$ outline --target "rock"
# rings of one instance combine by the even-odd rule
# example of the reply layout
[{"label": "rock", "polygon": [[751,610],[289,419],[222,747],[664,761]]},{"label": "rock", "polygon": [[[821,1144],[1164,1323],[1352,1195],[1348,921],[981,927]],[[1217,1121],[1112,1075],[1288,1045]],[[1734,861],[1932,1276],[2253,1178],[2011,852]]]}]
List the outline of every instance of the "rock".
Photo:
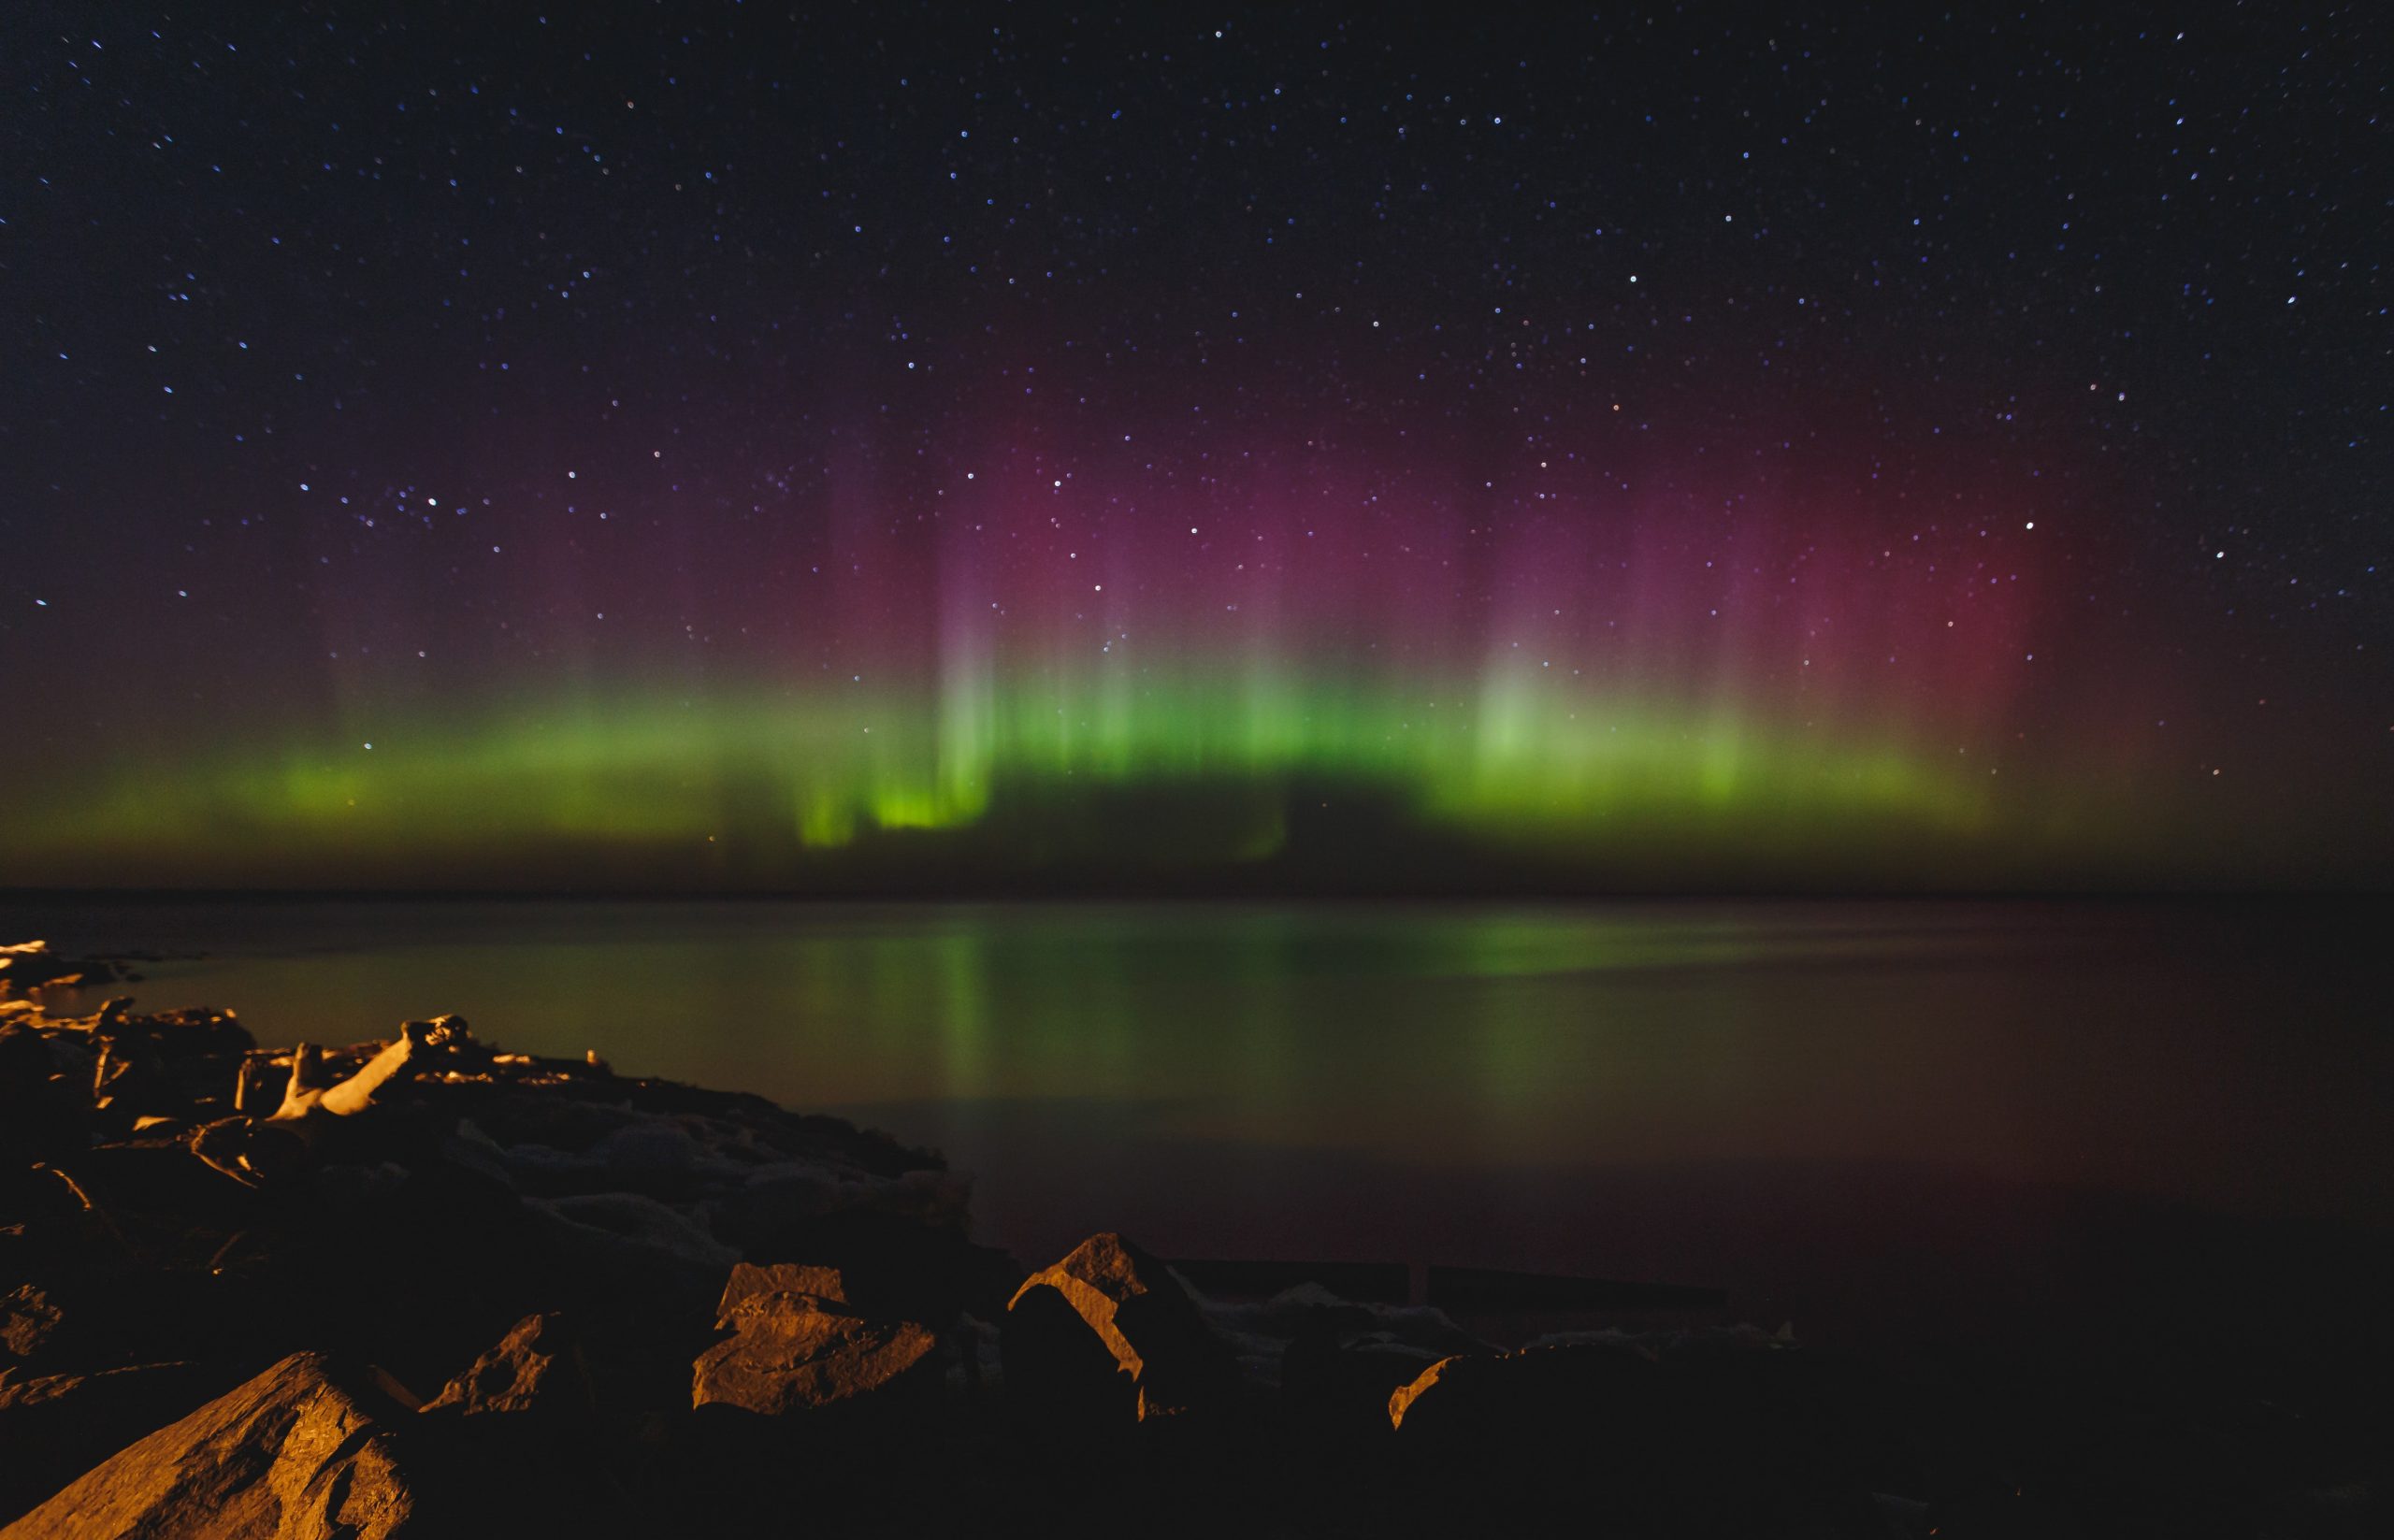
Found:
[{"label": "rock", "polygon": [[84,987],[137,977],[122,959],[99,957],[68,957],[51,951],[47,941],[36,940],[23,943],[0,944],[0,994],[11,988],[29,991],[48,987]]},{"label": "rock", "polygon": [[1488,1510],[1498,1522],[1511,1524],[1514,1515],[1568,1508],[1589,1533],[1706,1534],[1781,1532],[1726,1530],[1678,1522],[1689,1490],[1679,1482],[1669,1456],[1690,1442],[1666,1419],[1656,1362],[1633,1349],[1595,1344],[1443,1359],[1391,1395],[1387,1411],[1397,1459],[1436,1487],[1439,1500],[1464,1512]]},{"label": "rock", "polygon": [[691,1130],[677,1120],[661,1116],[642,1119],[613,1130],[594,1142],[584,1154],[619,1178],[686,1175],[704,1159],[705,1152]]},{"label": "rock", "polygon": [[47,969],[51,961],[48,941],[40,938],[19,943],[0,943],[0,973],[7,973],[13,982],[21,983],[32,977],[36,969]]},{"label": "rock", "polygon": [[829,1213],[788,1226],[746,1246],[746,1254],[753,1261],[802,1264],[838,1270],[845,1301],[870,1314],[945,1324],[960,1312],[993,1319],[1002,1313],[1018,1285],[1024,1271],[1002,1251],[972,1244],[961,1228],[869,1208]]},{"label": "rock", "polygon": [[415,1499],[397,1440],[386,1425],[408,1406],[403,1392],[376,1371],[346,1368],[318,1354],[301,1353],[285,1359],[238,1389],[120,1451],[0,1533],[4,1540],[100,1540],[138,1535],[147,1540],[222,1540],[265,1535],[289,1540],[369,1540],[411,1533]]},{"label": "rock", "polygon": [[[895,1235],[900,1227],[960,1240],[969,1226],[969,1183],[944,1170],[923,1168],[886,1179],[846,1169],[846,1162],[799,1159],[751,1167],[739,1173],[738,1185],[722,1188],[705,1201],[706,1215],[713,1231],[752,1257],[816,1260],[782,1255],[790,1241],[815,1235],[825,1224],[858,1218]],[[1019,1272],[1006,1281],[1009,1291]]]},{"label": "rock", "polygon": [[84,1090],[59,1072],[51,1047],[37,1031],[21,1026],[0,1026],[0,1164],[12,1173],[36,1160],[50,1160],[87,1144],[92,1110]]},{"label": "rock", "polygon": [[[1139,1421],[1216,1409],[1226,1403],[1236,1387],[1235,1369],[1228,1350],[1206,1326],[1195,1299],[1163,1264],[1118,1234],[1107,1232],[1089,1237],[1060,1261],[1025,1280],[1008,1305],[1003,1358],[1011,1389],[1054,1412],[1074,1408],[1104,1412],[1127,1387],[1130,1414]],[[1089,1353],[1087,1339],[1093,1339],[1102,1355]]]},{"label": "rock", "polygon": [[253,1117],[265,1115],[270,1102],[279,1101],[280,1093],[271,1087],[277,1072],[270,1055],[248,1054],[243,1057],[236,1072],[233,1106],[235,1111]]},{"label": "rock", "polygon": [[164,1114],[176,1101],[163,1057],[148,1033],[120,1026],[97,1029],[93,1035],[98,1048],[92,1090],[93,1105],[108,1124],[125,1130],[135,1129],[140,1116]]},{"label": "rock", "polygon": [[[416,1525],[427,1533],[602,1536],[647,1532],[632,1523],[624,1477],[627,1454],[639,1458],[620,1435],[628,1430],[603,1417],[599,1367],[607,1344],[585,1340],[578,1323],[560,1312],[526,1316],[425,1405],[409,1433],[410,1471],[416,1475]],[[673,1364],[668,1405],[678,1404],[687,1356]]]},{"label": "rock", "polygon": [[256,1223],[261,1214],[259,1193],[230,1180],[194,1152],[194,1135],[119,1140],[62,1157],[53,1166],[80,1202],[146,1259],[176,1265],[201,1265],[229,1236]]},{"label": "rock", "polygon": [[311,1223],[267,1249],[254,1268],[243,1268],[250,1288],[275,1287],[291,1302],[292,1328],[275,1346],[332,1347],[380,1363],[410,1385],[440,1386],[528,1315],[546,1309],[570,1309],[582,1320],[578,1288],[606,1275],[584,1259],[553,1254],[543,1245],[539,1225],[512,1192],[469,1171],[427,1159],[392,1187],[337,1202],[316,1200]]},{"label": "rock", "polygon": [[1303,1331],[1288,1343],[1279,1367],[1282,1403],[1293,1413],[1312,1416],[1326,1426],[1363,1436],[1388,1431],[1390,1400],[1397,1391],[1412,1384],[1437,1360],[1427,1350],[1376,1333],[1345,1339],[1328,1331]]},{"label": "rock", "polygon": [[724,1405],[769,1417],[823,1409],[868,1400],[894,1403],[936,1392],[944,1368],[933,1331],[916,1323],[873,1321],[829,1304],[813,1295],[775,1290],[748,1294],[732,1304],[728,1318],[735,1335],[699,1357],[693,1369],[693,1406]]},{"label": "rock", "polygon": [[9,1457],[0,1461],[0,1524],[54,1490],[65,1475],[88,1469],[131,1443],[181,1417],[237,1383],[241,1374],[223,1365],[164,1361],[95,1371],[27,1376],[17,1371],[0,1371],[0,1446]]},{"label": "rock", "polygon": [[224,1069],[228,1075],[238,1074],[237,1061],[257,1046],[253,1037],[230,1010],[186,1008],[150,1014],[135,1019],[137,1026],[151,1037],[160,1053],[171,1062],[197,1058],[224,1060]]},{"label": "rock", "polygon": [[16,1360],[35,1360],[56,1333],[63,1318],[61,1310],[41,1288],[24,1283],[0,1298],[0,1352]]},{"label": "rock", "polygon": [[1006,1312],[1000,1326],[1000,1358],[1005,1397],[1017,1428],[1055,1439],[1076,1440],[1088,1430],[1129,1427],[1141,1419],[1140,1388],[1122,1368],[1105,1344],[1058,1289],[1044,1288],[1025,1291]]},{"label": "rock", "polygon": [[1589,1344],[1533,1348],[1498,1356],[1457,1356],[1440,1360],[1389,1397],[1388,1413],[1392,1425],[1410,1441],[1436,1440],[1487,1444],[1517,1448],[1562,1443],[1618,1449],[1642,1445],[1654,1431],[1663,1402],[1658,1367],[1651,1359],[1631,1348]]},{"label": "rock", "polygon": [[691,1270],[718,1273],[734,1265],[738,1254],[715,1240],[700,1223],[656,1200],[629,1192],[604,1192],[548,1200],[532,1200],[532,1204],[577,1227],[654,1251]]},{"label": "rock", "polygon": [[206,1361],[248,1353],[251,1370],[276,1354],[256,1351],[250,1329],[259,1312],[275,1306],[238,1282],[198,1270],[145,1268],[118,1261],[80,1262],[53,1256],[40,1259],[30,1282],[0,1299],[0,1373],[12,1371],[18,1384],[32,1376],[72,1375],[97,1369],[177,1361]]},{"label": "rock", "polygon": [[312,1174],[316,1160],[305,1142],[287,1128],[240,1115],[209,1121],[180,1135],[185,1145],[203,1164],[244,1186],[254,1187],[299,1183]]},{"label": "rock", "polygon": [[1817,1375],[1803,1351],[1769,1346],[1760,1333],[1603,1333],[1500,1355],[1445,1358],[1389,1397],[1388,1417],[1408,1464],[1475,1474],[1525,1504],[1567,1500],[1598,1529],[1711,1534],[1869,1533],[1876,1521],[1861,1479],[1866,1468],[1819,1426],[1840,1420],[1818,1392]]},{"label": "rock", "polygon": [[807,1295],[832,1303],[848,1303],[842,1274],[837,1268],[791,1263],[760,1264],[743,1262],[733,1267],[717,1307],[718,1328],[729,1326],[736,1305],[752,1296],[775,1292]]},{"label": "rock", "polygon": [[1441,1358],[1464,1354],[1494,1354],[1500,1349],[1463,1330],[1438,1308],[1347,1301],[1311,1282],[1290,1288],[1262,1303],[1201,1300],[1201,1309],[1209,1326],[1232,1348],[1247,1384],[1259,1392],[1281,1394],[1286,1406],[1301,1408],[1352,1379],[1336,1362],[1344,1347],[1354,1346],[1366,1358],[1392,1359],[1390,1365],[1356,1363],[1367,1380],[1380,1381],[1376,1391],[1350,1402],[1346,1389],[1335,1392],[1338,1420],[1360,1409],[1384,1433],[1387,1430],[1386,1408],[1389,1393]]},{"label": "rock", "polygon": [[525,1317],[502,1340],[424,1405],[423,1413],[471,1417],[488,1414],[536,1414],[552,1418],[583,1416],[591,1410],[594,1399],[587,1370],[578,1346],[554,1312]]}]

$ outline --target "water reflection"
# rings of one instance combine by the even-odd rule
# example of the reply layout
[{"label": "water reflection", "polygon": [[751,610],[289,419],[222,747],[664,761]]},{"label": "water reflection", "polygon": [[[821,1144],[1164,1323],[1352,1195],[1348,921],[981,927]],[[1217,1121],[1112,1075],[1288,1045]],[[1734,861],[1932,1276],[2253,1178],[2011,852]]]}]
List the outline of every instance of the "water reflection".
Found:
[{"label": "water reflection", "polygon": [[[541,1053],[599,1052],[622,1069],[749,1087],[798,1106],[846,1110],[948,1152],[979,1178],[981,1216],[996,1237],[1035,1253],[1104,1224],[1138,1228],[1167,1250],[1421,1258],[1732,1282],[1723,1273],[1803,1270],[1795,1236],[1839,1233],[1841,1245],[1954,1247],[1957,1232],[2004,1232],[2034,1250],[2043,1193],[2088,1194],[2221,1213],[2385,1220],[2389,1067],[2376,912],[2026,903],[1678,903],[1508,909],[1335,906],[340,905],[45,910],[38,925],[62,944],[206,949],[209,960],[160,968],[145,1001],[232,1003],[265,1039],[351,1040],[438,1010],[461,1010],[489,1037]],[[1963,1202],[2012,1220],[1955,1224]]]}]

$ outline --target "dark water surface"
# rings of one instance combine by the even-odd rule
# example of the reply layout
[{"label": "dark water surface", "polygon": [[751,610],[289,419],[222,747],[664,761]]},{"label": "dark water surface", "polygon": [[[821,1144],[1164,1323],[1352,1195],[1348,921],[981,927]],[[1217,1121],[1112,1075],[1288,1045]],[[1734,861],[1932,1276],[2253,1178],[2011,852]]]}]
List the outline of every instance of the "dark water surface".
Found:
[{"label": "dark water surface", "polygon": [[2318,903],[1722,901],[1505,907],[426,902],[55,905],[0,909],[9,937],[44,933],[61,947],[205,951],[205,959],[159,964],[135,991],[145,1005],[229,1004],[265,1043],[379,1037],[403,1018],[456,1010],[485,1038],[544,1055],[595,1050],[621,1070],[741,1088],[884,1127],[973,1173],[983,1236],[1042,1262],[1090,1230],[1118,1227],[1168,1255],[1441,1261],[1726,1287],[1739,1315],[1836,1336],[2137,1314],[2291,1307],[2384,1286],[2366,1259],[2394,1216],[2394,955],[2380,902]]}]

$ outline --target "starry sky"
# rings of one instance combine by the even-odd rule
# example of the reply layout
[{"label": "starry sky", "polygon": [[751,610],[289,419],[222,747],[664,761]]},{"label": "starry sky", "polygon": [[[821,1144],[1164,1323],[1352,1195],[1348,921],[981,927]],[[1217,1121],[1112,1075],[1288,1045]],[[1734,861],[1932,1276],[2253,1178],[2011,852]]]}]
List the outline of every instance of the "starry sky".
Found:
[{"label": "starry sky", "polygon": [[1176,7],[420,4],[10,6],[0,19],[0,885],[908,890],[1131,882],[1165,888],[1994,888],[2382,885],[2394,867],[2394,361],[2388,318],[2394,23],[2370,6],[1824,9]]}]

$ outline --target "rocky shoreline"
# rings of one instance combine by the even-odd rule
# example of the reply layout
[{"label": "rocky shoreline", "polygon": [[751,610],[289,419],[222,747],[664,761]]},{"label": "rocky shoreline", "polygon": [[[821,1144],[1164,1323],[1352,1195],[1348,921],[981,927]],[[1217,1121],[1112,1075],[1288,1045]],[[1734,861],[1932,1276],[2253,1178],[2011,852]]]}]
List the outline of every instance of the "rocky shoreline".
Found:
[{"label": "rocky shoreline", "polygon": [[755,1097],[615,1073],[606,1063],[509,1054],[447,1015],[348,1046],[261,1047],[230,1011],[141,1012],[119,998],[84,1015],[52,1010],[59,989],[126,977],[123,959],[63,959],[34,943],[0,951],[0,1537],[726,1533],[937,1534],[1119,1523],[1160,1533],[1368,1534],[1498,1532],[1883,1537],[2129,1533],[2363,1533],[2374,1494],[2271,1475],[2228,1528],[2193,1460],[2096,1488],[2032,1474],[2018,1447],[1973,1448],[1925,1434],[1899,1377],[1752,1327],[1568,1332],[1502,1351],[1434,1309],[1343,1301],[1313,1282],[1248,1301],[1208,1300],[1135,1243],[1103,1232],[1035,1271],[969,1239],[969,1186],[934,1153]]}]

